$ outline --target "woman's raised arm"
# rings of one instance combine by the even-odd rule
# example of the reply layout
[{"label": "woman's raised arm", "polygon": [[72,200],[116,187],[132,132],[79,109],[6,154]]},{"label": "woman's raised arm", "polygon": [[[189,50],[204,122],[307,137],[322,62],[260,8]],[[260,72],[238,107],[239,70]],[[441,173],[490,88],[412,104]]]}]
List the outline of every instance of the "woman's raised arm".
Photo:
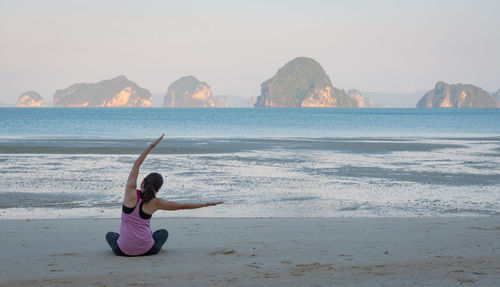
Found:
[{"label": "woman's raised arm", "polygon": [[147,156],[152,149],[163,139],[164,135],[163,133],[162,136],[157,139],[152,143],[150,145],[137,159],[134,164],[128,178],[125,189],[125,196],[124,201],[127,201],[128,197],[133,198],[137,197],[136,196],[137,182],[137,178],[139,173],[140,167]]}]

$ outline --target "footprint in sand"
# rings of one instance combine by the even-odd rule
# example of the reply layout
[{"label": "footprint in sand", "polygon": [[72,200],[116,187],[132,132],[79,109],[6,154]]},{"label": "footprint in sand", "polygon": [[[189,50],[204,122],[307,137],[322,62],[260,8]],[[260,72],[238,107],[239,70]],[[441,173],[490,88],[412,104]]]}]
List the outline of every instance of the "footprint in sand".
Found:
[{"label": "footprint in sand", "polygon": [[368,273],[373,275],[380,276],[393,275],[398,273],[390,272],[373,272],[369,271]]},{"label": "footprint in sand", "polygon": [[334,269],[333,264],[323,264],[316,262],[317,263],[305,264],[296,264],[294,268],[293,267],[292,275],[295,276],[303,276],[305,273],[313,271],[331,271]]},{"label": "footprint in sand", "polygon": [[459,284],[470,283],[474,283],[476,282],[472,279],[468,278],[460,278],[456,280],[459,282],[461,283]]},{"label": "footprint in sand", "polygon": [[236,251],[233,249],[229,250],[220,250],[214,251],[209,253],[209,255],[229,255],[236,254]]},{"label": "footprint in sand", "polygon": [[345,258],[343,259],[347,261],[351,261],[353,260],[352,255],[348,254],[341,254],[338,256],[343,257]]},{"label": "footprint in sand", "polygon": [[259,268],[261,267],[258,265],[262,265],[262,263],[258,263],[254,262],[250,264],[245,265],[252,268],[260,269]]},{"label": "footprint in sand", "polygon": [[468,227],[468,229],[477,230],[487,231],[496,230],[500,230],[500,226],[495,226],[497,227],[490,227],[492,228],[484,227]]},{"label": "footprint in sand", "polygon": [[63,257],[74,256],[81,256],[81,254],[77,253],[61,253],[59,254],[51,254],[50,256],[54,257],[58,257],[63,256]]}]

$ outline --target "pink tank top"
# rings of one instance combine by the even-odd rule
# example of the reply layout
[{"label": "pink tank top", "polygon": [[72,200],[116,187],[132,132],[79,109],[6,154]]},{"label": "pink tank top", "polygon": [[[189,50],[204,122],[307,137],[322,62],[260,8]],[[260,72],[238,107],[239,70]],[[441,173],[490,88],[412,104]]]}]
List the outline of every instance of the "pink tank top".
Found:
[{"label": "pink tank top", "polygon": [[142,200],[140,197],[140,191],[137,190],[138,201],[131,214],[127,214],[122,211],[121,220],[120,236],[117,241],[117,243],[122,252],[130,256],[141,255],[149,251],[154,244],[154,240],[152,237],[152,232],[150,226],[150,219],[144,219],[140,217],[139,212]]}]

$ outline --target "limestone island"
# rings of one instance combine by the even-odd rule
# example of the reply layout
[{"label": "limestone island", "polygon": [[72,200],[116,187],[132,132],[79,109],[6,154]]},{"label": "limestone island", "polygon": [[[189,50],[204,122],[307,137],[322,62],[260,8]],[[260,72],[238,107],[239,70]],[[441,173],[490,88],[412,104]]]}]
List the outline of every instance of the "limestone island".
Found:
[{"label": "limestone island", "polygon": [[500,89],[498,90],[491,95],[495,98],[496,101],[500,103]]},{"label": "limestone island", "polygon": [[57,90],[54,96],[54,106],[57,107],[151,107],[151,91],[140,87],[135,83],[131,81],[124,76],[120,76],[115,78],[101,81],[97,83],[82,83],[74,84],[65,89]]},{"label": "limestone island", "polygon": [[185,76],[171,83],[164,98],[164,107],[215,107],[216,105],[211,89],[205,82],[200,82],[195,76]]},{"label": "limestone island", "polygon": [[357,103],[356,107],[359,108],[367,108],[374,107],[374,103],[370,100],[362,96],[361,92],[359,90],[355,89],[351,89],[347,91],[347,95]]},{"label": "limestone island", "polygon": [[45,107],[45,102],[43,98],[37,93],[33,91],[29,91],[24,93],[18,98],[17,104],[16,102],[16,107]]},{"label": "limestone island", "polygon": [[217,107],[224,108],[230,108],[237,107],[241,108],[245,107],[246,108],[255,106],[254,105],[255,101],[252,102],[252,99],[236,96],[232,95],[228,95],[222,94],[224,95],[213,95],[213,98]]},{"label": "limestone island", "polygon": [[373,105],[371,102],[363,98],[360,92],[353,89],[349,95],[345,90],[338,89],[333,86],[328,76],[320,64],[313,59],[305,57],[298,57],[287,63],[283,67],[279,69],[275,76],[269,79],[261,84],[261,94],[258,98],[254,106],[259,107],[331,107],[348,108],[369,107]]},{"label": "limestone island", "polygon": [[449,84],[441,81],[436,83],[435,88],[429,91],[421,98],[417,104],[417,108],[495,108],[500,107],[499,102],[494,97],[484,90],[476,86],[463,84]]}]

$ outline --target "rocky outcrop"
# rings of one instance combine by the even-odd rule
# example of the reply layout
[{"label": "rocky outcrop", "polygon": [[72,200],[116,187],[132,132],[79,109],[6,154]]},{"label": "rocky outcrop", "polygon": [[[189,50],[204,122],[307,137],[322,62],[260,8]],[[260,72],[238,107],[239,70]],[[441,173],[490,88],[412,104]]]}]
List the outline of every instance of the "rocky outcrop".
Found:
[{"label": "rocky outcrop", "polygon": [[435,88],[429,91],[421,98],[417,104],[418,108],[485,108],[499,107],[499,103],[489,93],[478,87],[472,85],[456,84],[449,84],[439,81],[441,82],[436,83]]},{"label": "rocky outcrop", "polygon": [[16,107],[45,107],[45,102],[43,98],[37,93],[33,91],[29,91],[24,93],[18,98],[17,104],[16,102]]},{"label": "rocky outcrop", "polygon": [[275,76],[262,83],[261,88],[261,94],[256,100],[255,107],[357,107],[357,102],[348,96],[345,91],[333,87],[329,77],[319,63],[311,58],[303,57],[298,57],[289,62],[279,69]]},{"label": "rocky outcrop", "polygon": [[347,95],[356,102],[356,107],[361,108],[369,108],[374,107],[374,105],[372,101],[362,96],[361,92],[360,91],[355,89],[352,89],[347,91]]},{"label": "rocky outcrop", "polygon": [[257,101],[257,97],[253,96],[248,99],[246,107],[252,107],[256,106]]},{"label": "rocky outcrop", "polygon": [[328,86],[322,88],[316,88],[308,93],[305,99],[301,100],[300,107],[337,107],[338,105],[337,99],[334,95],[335,91],[332,87]]},{"label": "rocky outcrop", "polygon": [[245,98],[237,96],[229,95],[215,95],[213,97],[217,107],[253,107],[253,102],[251,106],[249,104],[250,99],[246,98]]},{"label": "rocky outcrop", "polygon": [[500,88],[499,90],[493,93],[492,95],[499,104],[500,102]]},{"label": "rocky outcrop", "polygon": [[168,88],[167,92],[164,98],[164,107],[215,107],[216,105],[210,87],[205,82],[201,82],[193,76],[185,76],[172,83]]},{"label": "rocky outcrop", "polygon": [[230,107],[230,101],[229,96],[225,95],[214,95],[213,98],[215,102],[217,108],[218,107]]},{"label": "rocky outcrop", "polygon": [[74,84],[65,89],[57,90],[54,96],[54,106],[57,107],[151,107],[151,91],[140,87],[136,84],[128,79],[124,76],[120,76],[112,79],[101,81],[97,83],[84,83]]}]

